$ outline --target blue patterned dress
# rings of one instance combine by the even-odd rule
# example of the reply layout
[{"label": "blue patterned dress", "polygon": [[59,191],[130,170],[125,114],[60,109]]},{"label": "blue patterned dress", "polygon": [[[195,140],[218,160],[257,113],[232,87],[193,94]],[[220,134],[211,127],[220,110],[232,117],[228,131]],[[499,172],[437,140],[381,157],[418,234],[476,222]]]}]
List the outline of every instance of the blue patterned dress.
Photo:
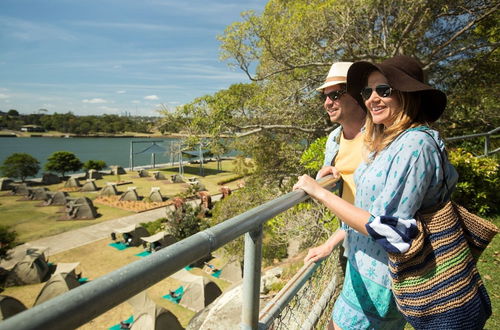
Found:
[{"label": "blue patterned dress", "polygon": [[[441,157],[431,136],[420,131],[426,129],[438,143],[440,148],[444,151],[444,145],[437,132],[422,126],[405,131],[392,143],[375,157],[371,163],[362,163],[355,172],[356,194],[356,206],[372,214],[366,229],[371,233],[378,223],[378,242],[370,236],[366,236],[343,224],[346,234],[344,245],[346,249],[345,254],[348,260],[343,288],[335,304],[332,316],[336,324],[343,329],[403,329],[406,322],[397,309],[391,290],[391,282],[388,266],[387,250],[396,248],[402,252],[407,250],[410,243],[405,236],[411,228],[416,229],[414,217],[417,210],[429,208],[448,198],[452,191],[458,176],[452,165],[446,160],[446,178],[450,192],[443,188],[443,171],[441,167]],[[394,217],[398,224],[388,230],[387,239],[380,240],[380,233],[385,231],[380,229],[380,217]],[[391,244],[379,244],[381,240]]]}]

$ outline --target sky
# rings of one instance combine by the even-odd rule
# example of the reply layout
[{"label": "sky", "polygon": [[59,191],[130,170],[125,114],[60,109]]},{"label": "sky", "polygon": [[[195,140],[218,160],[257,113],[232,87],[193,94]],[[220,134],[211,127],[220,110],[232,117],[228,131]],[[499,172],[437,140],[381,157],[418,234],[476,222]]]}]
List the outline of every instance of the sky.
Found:
[{"label": "sky", "polygon": [[66,113],[70,111],[76,115],[95,115],[110,114],[140,116],[159,116],[157,109],[164,107],[168,109],[193,101],[197,97],[214,93],[235,83],[249,82],[247,76],[240,70],[231,67],[219,59],[220,43],[217,39],[232,22],[242,21],[240,13],[249,9],[261,13],[268,0],[17,0],[0,0],[0,110],[5,112],[15,108],[20,114],[41,113]]}]

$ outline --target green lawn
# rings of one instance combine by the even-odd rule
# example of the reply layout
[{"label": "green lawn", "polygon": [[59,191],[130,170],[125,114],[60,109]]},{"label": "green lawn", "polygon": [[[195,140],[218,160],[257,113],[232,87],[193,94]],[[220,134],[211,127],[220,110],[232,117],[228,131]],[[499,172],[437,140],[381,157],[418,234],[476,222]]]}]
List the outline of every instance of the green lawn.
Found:
[{"label": "green lawn", "polygon": [[[492,303],[493,314],[486,324],[485,329],[500,329],[500,316],[498,312],[500,311],[500,278],[497,273],[500,269],[500,235],[497,235],[481,256],[478,263],[478,269],[484,282]],[[500,215],[491,220],[500,228]]]},{"label": "green lawn", "polygon": [[[63,206],[41,206],[42,202],[27,200],[20,196],[12,196],[6,191],[0,193],[0,224],[9,226],[19,234],[18,239],[20,243],[82,227],[132,214],[133,212],[122,209],[95,203],[99,217],[93,220],[85,220],[59,221],[65,215]],[[104,188],[108,182],[115,182],[120,181],[129,183],[117,186],[118,192],[126,192],[128,187],[135,187],[139,196],[144,197],[149,196],[152,187],[160,187],[161,195],[171,198],[187,190],[189,185],[185,183],[170,183],[165,180],[158,181],[151,177],[139,178],[135,170],[119,176],[111,175],[103,176],[101,180],[96,180],[97,188]],[[218,194],[220,188],[219,181],[235,178],[235,174],[231,172],[233,165],[231,160],[224,160],[222,166],[222,171],[216,171],[216,162],[205,163],[205,177],[199,176],[199,165],[195,164],[184,166],[185,178],[196,177],[206,187],[210,194]],[[85,196],[93,200],[98,196],[98,192],[87,192],[69,191],[69,197],[80,197]],[[154,170],[162,172],[168,178],[173,174],[178,174],[178,167],[168,167]],[[64,188],[64,183],[54,185],[44,186],[53,192]],[[236,181],[227,184],[232,189],[236,189]]]},{"label": "green lawn", "polygon": [[[57,221],[64,213],[57,213],[60,207],[39,207],[40,201],[21,201],[21,196],[9,196],[3,192],[0,198],[0,214],[1,224],[10,226],[19,233],[19,239],[23,242],[127,215],[131,212],[99,204],[97,210],[100,215],[96,220]],[[124,253],[114,251],[107,247],[107,240],[91,244],[50,257],[53,262],[69,262],[80,261],[85,275],[95,278],[137,259],[133,254],[139,252],[131,249]],[[500,278],[495,274],[499,270],[500,258],[500,235],[498,235],[484,252],[478,263],[478,267],[492,302],[493,316],[488,320],[485,329],[500,329],[500,317],[497,312],[500,308]],[[153,187],[159,187],[164,196],[173,197],[186,189],[188,184],[173,184],[148,178],[139,178],[136,171],[119,176],[106,176],[101,180],[96,180],[97,187],[104,187],[106,182],[123,181],[131,181],[131,183],[117,186],[119,191],[126,191],[127,187],[135,186],[140,196],[147,196]],[[199,177],[199,165],[193,164],[184,168],[186,178],[196,176],[206,187],[211,194],[217,194],[220,187],[217,183],[234,177],[232,162],[228,160],[223,162],[223,172],[216,171],[216,162],[205,163],[205,177]],[[178,284],[167,280],[163,281],[149,291],[153,299],[158,303],[169,309],[178,316],[184,326],[195,313],[159,298],[161,293]],[[32,304],[33,294],[41,288],[35,284],[30,290],[30,286],[10,289],[8,293],[18,297],[28,305]],[[130,307],[123,306],[116,310],[110,319],[108,314],[97,321],[102,323],[106,318],[117,322],[128,317],[130,313]],[[154,169],[160,170],[168,177],[179,172],[177,167]],[[70,192],[71,197],[87,196],[92,199],[96,197],[97,193]],[[48,186],[50,190],[54,191],[61,188],[63,184]],[[500,215],[491,219],[496,225],[500,227]],[[228,184],[232,189],[236,188],[236,180]],[[221,287],[225,289],[227,284],[220,282]],[[88,325],[90,329],[97,325],[93,323]],[[123,258],[115,258],[119,253]],[[413,329],[409,325],[405,329]]]},{"label": "green lawn", "polygon": [[[66,263],[81,262],[75,271],[78,273],[82,272],[82,276],[92,280],[140,259],[141,258],[135,255],[143,251],[142,247],[131,247],[121,251],[117,250],[107,245],[112,241],[109,239],[103,239],[95,242],[50,256],[49,261],[53,263]],[[184,307],[162,298],[170,290],[174,290],[183,284],[175,279],[168,277],[159,282],[147,289],[147,295],[159,305],[169,310],[176,316],[183,326],[187,326],[188,322],[196,313]],[[133,313],[132,308],[126,301],[101,315],[79,328],[82,330],[107,329],[117,323],[128,318]],[[16,298],[28,307],[32,307],[38,294],[45,283],[34,284],[22,286],[5,288],[2,294]],[[231,283],[214,277],[199,268],[194,268],[189,271],[195,275],[203,276],[213,281],[224,291],[230,287]],[[222,259],[217,258],[210,262],[217,265],[225,263]]]},{"label": "green lawn", "polygon": [[21,196],[1,196],[0,203],[1,225],[7,225],[18,233],[18,241],[22,243],[42,237],[49,236],[74,229],[132,214],[132,212],[105,206],[98,206],[98,212],[102,215],[94,220],[87,220],[59,221],[65,215],[63,206],[39,206],[42,201],[21,200]]}]

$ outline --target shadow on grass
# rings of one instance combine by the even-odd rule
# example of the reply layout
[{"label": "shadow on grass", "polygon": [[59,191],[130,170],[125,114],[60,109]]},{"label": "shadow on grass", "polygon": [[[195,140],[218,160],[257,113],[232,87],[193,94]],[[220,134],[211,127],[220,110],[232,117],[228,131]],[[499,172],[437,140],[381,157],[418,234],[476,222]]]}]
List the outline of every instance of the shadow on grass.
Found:
[{"label": "shadow on grass", "polygon": [[[197,164],[192,164],[190,165],[186,165],[182,168],[184,168],[184,173],[187,174],[192,175],[201,176],[201,173],[205,173],[204,174],[203,176],[220,174],[221,173],[227,173],[228,171],[214,169],[206,168],[203,169],[203,172],[201,172],[200,166]],[[159,170],[159,171],[168,172],[178,172],[178,167],[170,167],[172,168],[167,168]]]}]

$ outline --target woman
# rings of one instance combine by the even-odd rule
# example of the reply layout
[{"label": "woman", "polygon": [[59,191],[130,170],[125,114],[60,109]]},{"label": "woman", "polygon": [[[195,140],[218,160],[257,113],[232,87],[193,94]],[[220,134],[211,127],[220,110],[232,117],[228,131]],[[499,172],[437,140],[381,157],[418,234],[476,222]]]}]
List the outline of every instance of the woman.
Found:
[{"label": "woman", "polygon": [[[365,131],[365,159],[355,172],[356,194],[354,206],[319,186],[315,180],[305,175],[300,177],[293,189],[302,189],[326,206],[342,220],[346,235],[345,244],[348,261],[344,283],[341,294],[335,304],[332,317],[335,329],[403,329],[406,322],[398,310],[391,291],[391,280],[388,268],[387,252],[407,252],[416,229],[415,215],[418,210],[427,209],[449,198],[457,179],[456,172],[446,158],[444,171],[441,165],[440,152],[444,151],[444,145],[437,132],[425,126],[439,118],[446,106],[446,95],[423,82],[423,72],[418,62],[407,56],[397,56],[378,64],[363,62],[354,63],[348,71],[347,90],[355,98],[362,98],[367,111]],[[443,180],[447,180],[448,189],[443,188]],[[382,217],[393,221],[379,221]]]}]

